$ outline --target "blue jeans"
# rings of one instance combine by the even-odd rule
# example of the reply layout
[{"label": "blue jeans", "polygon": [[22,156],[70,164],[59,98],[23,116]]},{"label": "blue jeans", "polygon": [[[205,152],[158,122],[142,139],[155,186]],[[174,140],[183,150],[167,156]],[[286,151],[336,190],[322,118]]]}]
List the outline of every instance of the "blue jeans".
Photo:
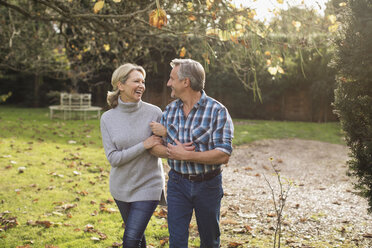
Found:
[{"label": "blue jeans", "polygon": [[159,202],[160,201],[148,201],[128,202],[124,202],[114,199],[120,211],[123,220],[125,224],[125,229],[123,237],[123,248],[146,248],[146,241],[145,237],[144,232],[149,221],[151,217]]},{"label": "blue jeans", "polygon": [[169,248],[188,248],[189,226],[192,216],[193,211],[194,209],[201,243],[200,248],[215,248],[220,247],[220,233],[219,224],[221,200],[223,196],[222,179],[222,173],[210,180],[199,182],[193,182],[183,178],[172,170],[169,173],[169,178],[167,186],[168,214],[168,225],[170,237],[169,240]]}]

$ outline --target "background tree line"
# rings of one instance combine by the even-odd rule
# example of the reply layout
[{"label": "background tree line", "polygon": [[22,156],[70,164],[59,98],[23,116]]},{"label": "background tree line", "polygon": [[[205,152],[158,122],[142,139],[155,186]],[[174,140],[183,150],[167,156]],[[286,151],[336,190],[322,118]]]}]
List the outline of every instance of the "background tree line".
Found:
[{"label": "background tree line", "polygon": [[[14,93],[7,102],[29,106],[49,106],[59,91],[91,92],[97,105],[105,106],[105,94],[110,87],[109,82],[112,71],[120,64],[127,61],[143,65],[148,73],[148,83],[147,100],[153,101],[163,108],[169,101],[166,83],[170,69],[169,61],[176,57],[192,58],[201,62],[207,70],[207,92],[228,105],[233,116],[238,117],[280,119],[280,116],[271,116],[270,112],[262,111],[264,104],[276,103],[282,94],[290,89],[305,87],[310,90],[315,112],[324,107],[328,108],[333,99],[333,90],[335,86],[334,71],[327,66],[333,52],[328,40],[333,34],[332,26],[338,25],[334,15],[334,8],[329,3],[325,16],[321,16],[312,10],[295,8],[279,12],[268,24],[254,18],[255,11],[248,8],[236,7],[228,1],[169,1],[148,3],[148,1],[92,1],[0,0],[1,22],[1,94]],[[160,15],[157,23],[150,25],[149,14],[159,8],[167,13],[165,17]],[[311,119],[315,121],[327,121],[324,117]],[[158,26],[160,20],[164,22]]]}]

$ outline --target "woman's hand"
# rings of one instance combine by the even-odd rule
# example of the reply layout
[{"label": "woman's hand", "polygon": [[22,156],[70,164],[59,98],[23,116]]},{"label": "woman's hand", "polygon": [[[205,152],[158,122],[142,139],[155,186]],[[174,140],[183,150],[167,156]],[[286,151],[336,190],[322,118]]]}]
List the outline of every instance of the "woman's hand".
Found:
[{"label": "woman's hand", "polygon": [[158,136],[165,137],[167,136],[167,131],[165,127],[159,123],[154,121],[153,120],[150,124],[150,127],[153,133]]},{"label": "woman's hand", "polygon": [[156,145],[161,145],[162,143],[162,139],[159,137],[155,135],[153,135],[151,136],[144,141],[144,145],[145,149],[149,149],[155,146]]}]

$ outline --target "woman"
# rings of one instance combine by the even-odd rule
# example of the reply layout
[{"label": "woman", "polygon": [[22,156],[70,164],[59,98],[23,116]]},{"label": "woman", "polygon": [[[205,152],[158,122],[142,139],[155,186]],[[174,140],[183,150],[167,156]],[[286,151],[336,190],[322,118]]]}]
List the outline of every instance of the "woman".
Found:
[{"label": "woman", "polygon": [[111,81],[113,88],[113,92],[108,92],[107,101],[111,109],[103,114],[101,118],[101,129],[103,144],[106,156],[111,165],[110,178],[110,191],[119,209],[125,225],[125,230],[123,238],[123,247],[127,248],[138,247],[146,247],[144,231],[158,203],[164,204],[164,176],[162,164],[160,159],[150,154],[148,150],[162,142],[160,138],[151,134],[151,130],[149,124],[153,121],[159,121],[163,112],[158,107],[142,101],[141,98],[145,90],[145,80],[146,74],[144,69],[140,66],[128,63],[121,66],[114,71]]}]

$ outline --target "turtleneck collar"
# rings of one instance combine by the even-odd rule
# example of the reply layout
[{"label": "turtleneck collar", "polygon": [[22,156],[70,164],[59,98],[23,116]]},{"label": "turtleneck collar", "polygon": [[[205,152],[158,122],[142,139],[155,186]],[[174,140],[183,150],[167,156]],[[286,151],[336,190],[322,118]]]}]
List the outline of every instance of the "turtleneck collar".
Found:
[{"label": "turtleneck collar", "polygon": [[118,107],[120,111],[126,112],[128,113],[133,112],[139,109],[142,104],[142,100],[141,100],[137,102],[131,102],[127,103],[122,101],[119,95],[118,100]]}]

